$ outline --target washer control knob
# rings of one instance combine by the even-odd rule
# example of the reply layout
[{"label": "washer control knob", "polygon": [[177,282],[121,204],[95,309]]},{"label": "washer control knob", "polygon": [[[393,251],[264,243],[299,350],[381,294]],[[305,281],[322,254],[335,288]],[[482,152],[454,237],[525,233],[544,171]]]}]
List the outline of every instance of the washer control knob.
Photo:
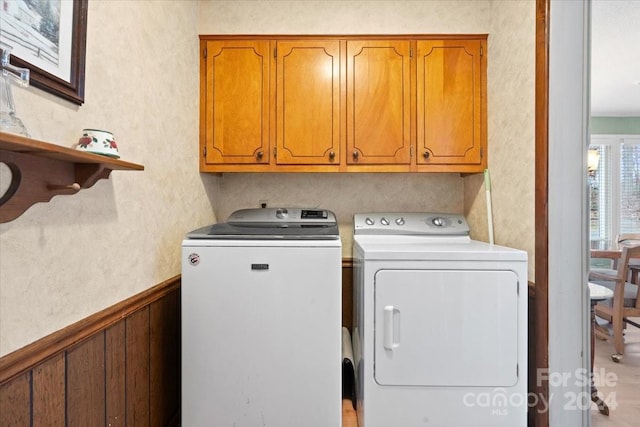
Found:
[{"label": "washer control knob", "polygon": [[441,227],[445,225],[445,220],[441,217],[436,217],[432,219],[432,224],[438,227]]},{"label": "washer control knob", "polygon": [[405,221],[403,217],[398,217],[400,218],[396,218],[395,223],[399,226],[403,226],[405,223]]},{"label": "washer control knob", "polygon": [[368,216],[365,220],[365,222],[366,224],[372,226],[370,225],[374,225],[375,221],[369,217]]},{"label": "washer control knob", "polygon": [[285,208],[281,208],[283,209],[277,209],[276,213],[276,217],[280,219],[283,219],[287,217],[288,215],[288,210]]},{"label": "washer control knob", "polygon": [[380,221],[382,225],[385,225],[386,226],[390,224],[389,220],[384,217],[382,217]]}]

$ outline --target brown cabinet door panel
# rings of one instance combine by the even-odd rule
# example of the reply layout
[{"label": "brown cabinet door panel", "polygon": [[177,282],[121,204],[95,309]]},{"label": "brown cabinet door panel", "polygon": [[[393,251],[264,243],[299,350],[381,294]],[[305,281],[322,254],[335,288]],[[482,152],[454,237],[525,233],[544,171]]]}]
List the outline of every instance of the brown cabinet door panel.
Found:
[{"label": "brown cabinet door panel", "polygon": [[311,40],[309,41],[279,41],[277,44],[276,91],[276,128],[277,164],[340,164],[340,44],[338,40]]},{"label": "brown cabinet door panel", "polygon": [[418,143],[417,164],[481,164],[483,151],[483,107],[481,40],[424,40],[417,42],[417,137]]},{"label": "brown cabinet door panel", "polygon": [[410,160],[411,132],[411,72],[410,41],[406,40],[385,41],[381,40],[366,41],[354,40],[347,42],[347,153],[346,158],[348,164],[408,164]]},{"label": "brown cabinet door panel", "polygon": [[269,138],[270,94],[269,90],[270,50],[268,40],[247,41],[243,40],[206,41],[205,75],[203,79],[205,98],[202,102],[204,126],[206,154],[205,159],[206,164],[262,163],[269,164]]}]

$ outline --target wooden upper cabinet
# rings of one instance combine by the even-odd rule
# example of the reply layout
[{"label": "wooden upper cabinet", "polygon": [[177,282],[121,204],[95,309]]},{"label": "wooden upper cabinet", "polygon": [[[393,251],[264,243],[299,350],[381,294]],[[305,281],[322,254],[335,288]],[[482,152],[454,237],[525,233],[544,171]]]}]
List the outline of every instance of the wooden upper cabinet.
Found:
[{"label": "wooden upper cabinet", "polygon": [[417,40],[417,78],[416,86],[417,110],[417,156],[416,160],[418,165],[475,165],[475,171],[481,171],[486,165],[486,97],[485,93],[486,81],[486,63],[483,59],[486,49],[484,40]]},{"label": "wooden upper cabinet", "polygon": [[206,165],[215,164],[269,164],[270,144],[270,42],[266,40],[225,40],[223,41],[204,41],[200,43],[205,57],[201,64],[201,143],[202,153],[201,169],[207,169]]},{"label": "wooden upper cabinet", "polygon": [[276,144],[277,151],[276,160],[277,165],[296,165],[305,164],[340,165],[340,42],[336,40],[308,40],[306,41],[278,41],[276,51]]},{"label": "wooden upper cabinet", "polygon": [[223,35],[219,36],[201,36],[200,87],[200,170],[204,172],[448,172],[470,173],[481,172],[487,167],[486,35],[427,35],[311,36],[273,35],[264,37]]},{"label": "wooden upper cabinet", "polygon": [[410,40],[347,40],[346,94],[347,164],[409,164],[411,159],[411,75]]}]

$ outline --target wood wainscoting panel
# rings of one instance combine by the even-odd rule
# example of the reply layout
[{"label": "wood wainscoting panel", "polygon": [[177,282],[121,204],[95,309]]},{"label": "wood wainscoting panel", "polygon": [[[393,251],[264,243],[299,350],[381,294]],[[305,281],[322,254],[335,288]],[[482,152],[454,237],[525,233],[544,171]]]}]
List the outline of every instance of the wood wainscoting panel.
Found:
[{"label": "wood wainscoting panel", "polygon": [[44,426],[178,426],[180,406],[180,276],[171,279],[39,340],[32,344],[0,358],[0,427]]},{"label": "wood wainscoting panel", "polygon": [[181,365],[181,326],[179,322],[172,321],[172,319],[179,318],[181,302],[179,292],[174,292],[150,305],[150,405],[150,416],[151,426],[164,426],[169,424],[171,420],[180,409],[181,385],[180,371],[174,368]]},{"label": "wood wainscoting panel", "polygon": [[30,399],[31,389],[31,370],[16,377],[0,386],[0,426],[13,427],[31,426],[31,403]]},{"label": "wood wainscoting panel", "polygon": [[105,357],[106,369],[106,425],[112,427],[124,427],[126,424],[126,368],[125,335],[125,322],[119,322],[105,330],[105,338],[106,352]]},{"label": "wood wainscoting panel", "polygon": [[127,396],[126,403],[126,425],[145,426],[149,425],[149,355],[149,308],[145,307],[134,313],[126,319],[126,392]]},{"label": "wood wainscoting panel", "polygon": [[[67,405],[67,425],[72,427],[95,426],[104,424],[105,406],[105,393],[104,356],[105,352],[104,333],[100,332],[68,350],[66,355],[67,371],[66,399]],[[51,394],[53,390],[43,390],[45,399]]]},{"label": "wood wainscoting panel", "polygon": [[32,405],[33,423],[33,427],[65,427],[66,399],[65,381],[66,375],[65,354],[58,354],[36,367],[32,371],[32,387],[33,401]]}]

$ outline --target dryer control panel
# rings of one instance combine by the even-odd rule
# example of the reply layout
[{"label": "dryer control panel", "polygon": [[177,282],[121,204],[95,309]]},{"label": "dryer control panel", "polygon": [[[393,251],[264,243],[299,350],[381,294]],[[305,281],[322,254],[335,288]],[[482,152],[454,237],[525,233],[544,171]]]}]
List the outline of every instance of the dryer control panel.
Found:
[{"label": "dryer control panel", "polygon": [[437,236],[469,236],[469,226],[464,216],[460,214],[424,212],[377,212],[375,213],[360,213],[354,215],[354,234],[359,235],[414,235]]}]

